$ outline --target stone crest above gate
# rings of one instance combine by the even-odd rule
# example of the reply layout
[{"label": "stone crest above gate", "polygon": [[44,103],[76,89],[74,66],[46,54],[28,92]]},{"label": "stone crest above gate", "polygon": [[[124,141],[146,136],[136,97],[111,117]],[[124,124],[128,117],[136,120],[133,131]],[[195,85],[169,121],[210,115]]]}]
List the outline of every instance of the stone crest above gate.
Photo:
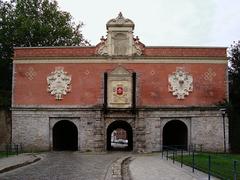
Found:
[{"label": "stone crest above gate", "polygon": [[108,97],[108,107],[113,108],[128,108],[132,106],[132,73],[131,73],[122,67],[120,66],[109,73],[108,78]]},{"label": "stone crest above gate", "polygon": [[96,54],[98,55],[113,56],[139,56],[143,54],[144,45],[140,42],[138,37],[134,38],[133,34],[134,26],[135,26],[132,20],[123,17],[121,11],[117,17],[108,21],[106,26],[107,28],[107,38],[102,37],[100,42],[97,46]]}]

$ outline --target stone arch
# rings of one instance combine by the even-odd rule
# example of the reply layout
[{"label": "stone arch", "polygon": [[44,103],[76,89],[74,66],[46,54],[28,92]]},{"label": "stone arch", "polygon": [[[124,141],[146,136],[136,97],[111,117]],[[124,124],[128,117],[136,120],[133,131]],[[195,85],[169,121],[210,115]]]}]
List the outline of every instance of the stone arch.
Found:
[{"label": "stone arch", "polygon": [[174,148],[187,149],[188,145],[188,128],[186,124],[182,121],[178,120],[171,120],[166,123],[163,128],[163,132],[162,134],[163,140],[162,142],[163,148],[174,147]]},{"label": "stone arch", "polygon": [[67,120],[61,120],[54,124],[52,132],[53,142],[53,150],[70,150],[74,151],[78,150],[78,129],[76,125],[72,122]]},{"label": "stone arch", "polygon": [[[133,131],[131,126],[128,122],[120,120],[119,120],[112,122],[107,128],[107,150],[111,151],[112,150],[124,150],[129,151],[133,150]],[[115,148],[111,146],[111,136],[114,130],[116,130],[117,129],[122,129],[126,131],[127,138],[128,142],[126,147],[124,148],[120,148],[122,149]]]}]

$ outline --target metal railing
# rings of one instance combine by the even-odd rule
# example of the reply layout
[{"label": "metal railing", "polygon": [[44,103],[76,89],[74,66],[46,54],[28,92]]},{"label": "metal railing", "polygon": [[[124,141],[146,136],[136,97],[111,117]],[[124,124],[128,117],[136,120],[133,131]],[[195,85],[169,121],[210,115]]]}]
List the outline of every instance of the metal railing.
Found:
[{"label": "metal railing", "polygon": [[2,153],[6,153],[5,154],[7,158],[9,155],[17,155],[23,152],[23,148],[22,144],[14,144],[10,143],[12,144],[5,144],[1,145],[1,146],[0,148]]},{"label": "metal railing", "polygon": [[234,159],[234,155],[233,154],[232,158],[230,154],[226,154],[208,153],[202,152],[203,146],[196,145],[192,145],[188,146],[188,148],[185,146],[176,146],[170,145],[172,146],[163,146],[162,149],[162,158],[166,158],[166,160],[171,160],[173,164],[177,161],[180,166],[186,165],[192,168],[192,172],[194,173],[196,169],[202,171],[206,173],[208,177],[208,180],[210,180],[212,176],[222,179],[231,180],[235,180],[240,179],[240,163],[238,160]]}]

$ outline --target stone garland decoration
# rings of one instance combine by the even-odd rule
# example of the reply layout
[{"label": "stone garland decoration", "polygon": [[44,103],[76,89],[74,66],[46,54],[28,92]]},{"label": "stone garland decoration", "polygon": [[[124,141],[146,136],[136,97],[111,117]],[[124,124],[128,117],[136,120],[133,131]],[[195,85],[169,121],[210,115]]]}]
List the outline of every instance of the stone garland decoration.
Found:
[{"label": "stone garland decoration", "polygon": [[47,77],[48,88],[47,91],[50,92],[51,95],[54,95],[56,100],[61,100],[63,99],[63,95],[65,95],[69,92],[71,91],[71,75],[67,75],[67,72],[64,72],[64,68],[62,67],[57,67],[56,66],[55,71],[51,72]]},{"label": "stone garland decoration", "polygon": [[169,84],[168,88],[169,92],[172,92],[173,96],[177,96],[177,99],[183,99],[190,94],[188,93],[193,91],[193,77],[189,73],[184,71],[184,68],[178,67],[180,68],[176,68],[176,72],[174,72],[168,76],[168,80]]}]

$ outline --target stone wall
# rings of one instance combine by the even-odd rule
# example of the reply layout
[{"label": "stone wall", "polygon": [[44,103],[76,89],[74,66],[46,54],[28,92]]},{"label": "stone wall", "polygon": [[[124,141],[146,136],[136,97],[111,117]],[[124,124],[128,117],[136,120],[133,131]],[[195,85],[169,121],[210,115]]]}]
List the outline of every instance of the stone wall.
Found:
[{"label": "stone wall", "polygon": [[[147,150],[160,151],[162,147],[163,137],[163,129],[165,125],[169,122],[173,120],[178,120],[184,123],[188,130],[187,135],[188,145],[194,144],[198,146],[202,146],[202,150],[207,151],[220,151],[220,152],[224,150],[223,133],[223,127],[222,116],[218,109],[216,108],[193,110],[189,108],[182,109],[172,108],[172,111],[163,109],[159,111],[153,111],[144,113],[144,118],[147,126],[146,129],[146,135],[151,142],[147,142],[148,147]],[[226,133],[225,132],[226,137],[226,141],[227,149],[229,149],[228,144],[229,142],[228,121],[226,118],[226,123],[225,127]]]},{"label": "stone wall", "polygon": [[11,112],[8,110],[7,110],[0,108],[0,150],[2,150],[2,149],[6,143],[10,143],[11,141]]},{"label": "stone wall", "polygon": [[74,123],[78,129],[78,149],[81,151],[103,151],[103,125],[101,120],[100,111],[76,110],[71,110],[67,109],[58,109],[53,110],[47,109],[37,111],[32,109],[13,110],[12,116],[13,118],[12,133],[14,143],[22,143],[25,150],[52,150],[52,128],[57,122],[62,120],[66,120],[70,121]]},{"label": "stone wall", "polygon": [[[173,108],[169,109],[145,109],[139,110],[137,114],[133,114],[124,111],[120,112],[111,112],[107,114],[103,114],[101,109],[72,109],[68,108],[58,109],[43,108],[39,109],[23,109],[13,109],[13,143],[23,143],[24,150],[51,150],[53,146],[52,137],[52,129],[56,123],[62,120],[67,120],[73,122],[78,129],[78,151],[105,151],[107,144],[107,127],[113,122],[119,120],[127,122],[132,127],[133,135],[133,151],[138,152],[147,152],[162,151],[163,136],[163,127],[169,122],[173,120],[178,120],[184,123],[187,128],[187,139],[188,145],[193,144],[202,145],[204,151],[223,151],[223,127],[221,115],[217,109],[204,110],[200,109],[193,110],[188,108],[182,109]],[[228,146],[228,123],[226,120],[226,143]]]}]

